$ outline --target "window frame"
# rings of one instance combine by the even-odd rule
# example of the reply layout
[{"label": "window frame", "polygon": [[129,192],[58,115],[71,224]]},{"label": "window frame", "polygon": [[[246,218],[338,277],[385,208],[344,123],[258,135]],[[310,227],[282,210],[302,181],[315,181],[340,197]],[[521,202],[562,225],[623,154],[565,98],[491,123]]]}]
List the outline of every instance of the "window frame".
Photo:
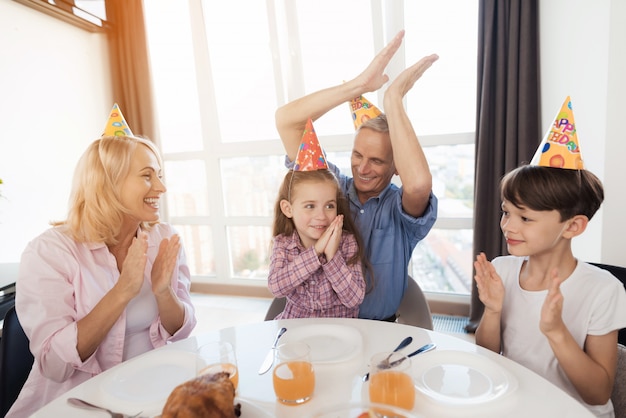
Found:
[{"label": "window frame", "polygon": [[[199,151],[163,153],[164,162],[202,159],[206,165],[206,183],[209,188],[209,216],[170,216],[166,201],[162,206],[163,220],[171,224],[196,225],[208,225],[212,231],[214,260],[230,260],[215,264],[215,275],[192,275],[192,282],[194,290],[257,296],[271,296],[264,281],[233,277],[230,270],[232,265],[227,233],[228,228],[234,226],[254,226],[271,227],[272,216],[226,216],[220,166],[220,159],[232,157],[241,157],[241,150],[246,149],[246,156],[284,155],[284,149],[279,139],[230,143],[220,142],[220,135],[216,125],[210,121],[219,120],[207,40],[204,30],[202,0],[189,0],[192,41],[195,59],[195,67],[197,82],[203,149]],[[274,54],[275,81],[279,106],[304,95],[304,78],[298,51],[288,58],[289,63],[282,62],[279,53]],[[297,21],[295,5],[292,1],[267,1],[272,50],[277,50],[280,42],[278,23],[275,18],[277,13],[284,13],[287,17]],[[425,150],[428,146],[475,144],[475,132],[460,133],[429,135],[419,135],[420,144]],[[425,292],[430,302],[436,305],[441,303],[456,307],[454,311],[466,316],[471,295]],[[352,147],[353,136],[349,134],[326,136],[318,135],[326,150],[332,152],[349,152]],[[403,25],[402,15],[404,8],[403,1],[386,3],[388,33],[395,34]],[[473,218],[438,218],[433,228],[452,230],[473,228]],[[382,20],[374,19],[373,28],[375,49],[380,50],[385,45]],[[396,54],[401,58],[390,62],[387,73],[392,77],[404,68],[404,44]],[[383,6],[381,0],[371,0],[372,15],[383,15]],[[282,74],[286,65],[290,66],[288,81],[284,84]],[[298,42],[297,30],[288,34],[294,43]],[[382,103],[382,92],[378,92],[378,103]]]}]

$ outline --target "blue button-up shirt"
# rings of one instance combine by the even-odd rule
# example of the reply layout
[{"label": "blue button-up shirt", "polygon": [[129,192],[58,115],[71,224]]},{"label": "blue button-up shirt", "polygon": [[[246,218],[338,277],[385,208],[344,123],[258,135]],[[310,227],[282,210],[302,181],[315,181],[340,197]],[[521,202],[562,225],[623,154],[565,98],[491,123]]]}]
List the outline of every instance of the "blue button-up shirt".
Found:
[{"label": "blue button-up shirt", "polygon": [[[379,196],[370,198],[363,204],[359,202],[352,177],[343,175],[335,165],[329,162],[329,168],[336,174],[344,194],[349,200],[352,214],[362,237],[368,259],[373,269],[373,280],[371,270],[367,273],[368,290],[359,310],[359,317],[369,319],[385,319],[396,313],[407,286],[408,266],[412,253],[417,243],[425,237],[436,221],[438,200],[434,194],[430,194],[429,203],[422,216],[417,218],[411,216],[402,209],[402,188],[390,183]],[[293,163],[286,158],[286,168],[293,168]],[[373,281],[373,288],[369,285]]]}]

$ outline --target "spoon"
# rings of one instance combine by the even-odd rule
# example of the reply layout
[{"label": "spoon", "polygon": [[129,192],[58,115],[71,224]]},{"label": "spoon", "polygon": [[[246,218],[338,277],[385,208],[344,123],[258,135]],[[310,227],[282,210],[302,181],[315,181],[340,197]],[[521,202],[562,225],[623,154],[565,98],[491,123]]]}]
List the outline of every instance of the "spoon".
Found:
[{"label": "spoon", "polygon": [[[408,358],[412,357],[418,354],[429,351],[435,348],[437,344],[431,343],[430,343],[421,347],[415,351],[407,355],[406,358]],[[401,358],[399,359],[394,361],[389,364],[389,368],[393,367],[401,363],[405,358]]]},{"label": "spoon", "polygon": [[69,404],[79,408],[97,410],[108,412],[112,418],[132,418],[137,417],[142,413],[140,412],[134,415],[127,415],[120,413],[114,412],[106,408],[98,406],[77,398],[68,398],[67,401]]},{"label": "spoon", "polygon": [[387,363],[388,363],[394,351],[395,352],[396,352],[404,348],[410,344],[412,342],[413,338],[410,336],[408,336],[394,349],[392,353],[390,353],[388,357],[383,361]]},{"label": "spoon", "polygon": [[[410,344],[413,339],[410,335],[403,340],[401,342],[389,355],[383,362],[388,363],[391,356],[392,356],[393,352],[396,352],[404,348]],[[364,382],[368,380],[369,378],[369,372],[363,376],[363,380]]]}]

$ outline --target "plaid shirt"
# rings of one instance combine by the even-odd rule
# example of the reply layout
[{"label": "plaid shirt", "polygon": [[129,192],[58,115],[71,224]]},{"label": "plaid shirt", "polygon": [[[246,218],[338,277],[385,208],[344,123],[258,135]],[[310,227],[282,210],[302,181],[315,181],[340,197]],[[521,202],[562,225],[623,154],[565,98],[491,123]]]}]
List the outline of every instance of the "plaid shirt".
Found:
[{"label": "plaid shirt", "polygon": [[360,262],[350,265],[345,264],[357,251],[357,244],[353,235],[343,231],[339,250],[329,262],[324,255],[317,256],[314,248],[304,249],[296,232],[292,236],[279,235],[274,238],[272,250],[268,286],[275,297],[287,297],[285,309],[275,319],[318,317],[357,317],[359,308],[365,293],[365,285]]}]

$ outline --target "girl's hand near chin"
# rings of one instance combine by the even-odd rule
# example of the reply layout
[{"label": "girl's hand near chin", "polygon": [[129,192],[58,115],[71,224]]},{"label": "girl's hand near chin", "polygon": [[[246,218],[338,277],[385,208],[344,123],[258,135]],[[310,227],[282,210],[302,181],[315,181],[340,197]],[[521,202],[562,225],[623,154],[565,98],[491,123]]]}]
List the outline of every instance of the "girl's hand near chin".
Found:
[{"label": "girl's hand near chin", "polygon": [[331,233],[328,242],[324,251],[326,256],[327,260],[331,260],[335,255],[339,248],[341,242],[343,225],[343,215],[338,215],[332,222],[327,231],[330,230]]}]

